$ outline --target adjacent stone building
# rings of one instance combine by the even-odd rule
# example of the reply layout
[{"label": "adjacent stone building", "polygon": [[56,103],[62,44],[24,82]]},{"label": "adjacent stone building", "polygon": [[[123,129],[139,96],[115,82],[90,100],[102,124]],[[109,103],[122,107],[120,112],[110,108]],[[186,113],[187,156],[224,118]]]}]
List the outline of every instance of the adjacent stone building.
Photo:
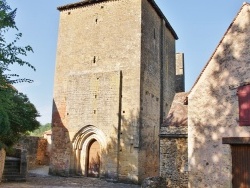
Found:
[{"label": "adjacent stone building", "polygon": [[250,165],[249,161],[250,147],[250,70],[250,4],[245,3],[242,7],[223,37],[203,70],[192,88],[188,97],[188,148],[189,170],[189,187],[208,187],[212,188],[245,187],[249,187],[249,173]]},{"label": "adjacent stone building", "polygon": [[160,176],[165,178],[166,180],[167,187],[188,187],[188,168],[187,170],[188,162],[188,146],[187,141],[188,133],[187,135],[188,125],[188,106],[187,108],[188,102],[188,93],[184,92],[185,88],[184,77],[185,79],[184,62],[184,53],[176,53],[176,93],[167,116],[161,126],[160,133],[159,138],[160,136]]},{"label": "adjacent stone building", "polygon": [[187,142],[188,138],[187,132],[188,128],[188,116],[187,118],[188,112],[187,99],[188,93],[180,92],[175,95],[171,108],[167,117],[163,123],[161,127],[160,138],[160,175],[166,178],[167,187],[188,187],[188,146]]},{"label": "adjacent stone building", "polygon": [[138,182],[147,177],[159,175],[159,134],[160,126],[169,110],[174,96],[176,87],[175,42],[178,38],[175,32],[159,8],[153,0],[103,0],[89,1],[88,0],[59,7],[60,17],[54,87],[54,99],[52,121],[52,144],[50,166],[50,173],[61,175],[77,174],[96,177],[104,177],[108,179],[123,181]]}]

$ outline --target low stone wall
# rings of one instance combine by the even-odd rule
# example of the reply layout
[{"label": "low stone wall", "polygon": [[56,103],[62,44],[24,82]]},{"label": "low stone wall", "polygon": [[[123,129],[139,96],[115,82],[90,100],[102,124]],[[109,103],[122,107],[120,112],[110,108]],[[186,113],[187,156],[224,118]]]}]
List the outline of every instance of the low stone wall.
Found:
[{"label": "low stone wall", "polygon": [[5,159],[6,153],[4,149],[0,149],[0,181],[1,183],[4,168]]},{"label": "low stone wall", "polygon": [[161,176],[165,177],[166,179],[167,187],[188,187],[188,157],[187,142],[187,138],[174,138],[170,137],[172,138],[162,138],[160,141],[160,149],[161,163],[160,170]]},{"label": "low stone wall", "polygon": [[40,165],[49,165],[49,157],[47,154],[47,140],[43,138],[30,136],[26,136],[28,137],[23,137],[14,147],[23,150],[27,150],[27,155],[28,169],[32,169],[35,168]]},{"label": "low stone wall", "polygon": [[181,92],[176,94],[170,110],[168,115],[161,127],[160,140],[160,175],[166,179],[167,186],[168,188],[173,187],[188,187],[188,148],[187,137],[188,139],[187,130],[188,126],[187,125],[187,97],[188,93]]},{"label": "low stone wall", "polygon": [[48,165],[49,163],[49,156],[47,154],[47,149],[48,143],[46,139],[42,138],[40,138],[38,142],[38,145],[36,159],[36,163],[40,165]]}]

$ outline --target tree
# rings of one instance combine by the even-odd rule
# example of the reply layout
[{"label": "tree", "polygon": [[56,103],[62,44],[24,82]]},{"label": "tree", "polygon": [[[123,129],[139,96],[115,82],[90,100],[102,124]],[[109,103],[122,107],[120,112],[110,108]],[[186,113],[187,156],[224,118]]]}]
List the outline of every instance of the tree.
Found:
[{"label": "tree", "polygon": [[23,35],[20,33],[15,34],[13,41],[8,42],[5,37],[10,30],[18,31],[18,29],[15,22],[16,10],[17,9],[13,10],[7,5],[6,0],[0,0],[0,149],[3,147],[7,148],[12,146],[19,139],[21,135],[25,134],[29,131],[32,131],[38,128],[40,124],[36,119],[39,115],[35,107],[29,100],[27,96],[17,91],[12,85],[13,83],[24,82],[32,82],[32,80],[24,78],[16,78],[20,76],[16,74],[7,74],[9,70],[9,66],[13,64],[17,64],[21,66],[25,65],[35,70],[34,66],[33,66],[28,62],[22,59],[29,52],[34,52],[30,46],[23,46],[25,47],[18,46],[18,42]]},{"label": "tree", "polygon": [[38,128],[40,124],[36,119],[39,115],[39,114],[35,107],[29,100],[26,95],[25,95],[10,87],[11,88],[5,88],[5,90],[0,90],[0,91],[2,95],[7,94],[4,98],[0,98],[1,102],[6,104],[2,105],[6,108],[5,109],[1,109],[4,115],[2,119],[1,125],[6,125],[0,127],[0,146],[7,148],[10,147],[18,141],[22,135],[28,133],[28,131],[33,131]]},{"label": "tree", "polygon": [[14,40],[10,42],[7,42],[4,35],[5,34],[11,29],[18,31],[18,29],[15,22],[16,10],[12,10],[7,4],[5,0],[0,0],[0,75],[9,83],[28,82],[32,82],[32,80],[24,78],[18,79],[14,79],[15,77],[19,77],[19,75],[15,74],[6,74],[4,73],[10,71],[9,69],[9,65],[16,64],[20,65],[21,66],[25,65],[29,67],[35,71],[35,67],[30,64],[30,63],[26,61],[21,59],[21,56],[27,56],[28,51],[29,52],[33,52],[33,50],[29,45],[22,47],[17,45],[17,43],[20,39],[22,37],[22,33],[18,33],[14,35]]},{"label": "tree", "polygon": [[39,137],[43,136],[45,131],[47,131],[51,129],[51,123],[46,123],[48,124],[42,125],[37,129],[30,133],[31,136],[39,136]]}]

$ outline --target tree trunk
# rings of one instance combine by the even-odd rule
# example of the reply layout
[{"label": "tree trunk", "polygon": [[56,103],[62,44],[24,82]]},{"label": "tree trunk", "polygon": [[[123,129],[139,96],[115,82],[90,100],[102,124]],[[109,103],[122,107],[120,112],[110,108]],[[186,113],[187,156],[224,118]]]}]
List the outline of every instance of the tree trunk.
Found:
[{"label": "tree trunk", "polygon": [[4,168],[5,160],[6,153],[4,149],[2,149],[4,148],[0,149],[0,181],[1,183]]}]

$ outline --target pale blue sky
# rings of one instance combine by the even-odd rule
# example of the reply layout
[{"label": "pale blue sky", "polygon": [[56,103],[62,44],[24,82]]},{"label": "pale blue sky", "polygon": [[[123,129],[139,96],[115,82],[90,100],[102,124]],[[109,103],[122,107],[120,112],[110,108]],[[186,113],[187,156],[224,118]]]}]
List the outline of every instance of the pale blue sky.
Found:
[{"label": "pale blue sky", "polygon": [[[34,54],[30,54],[25,58],[37,68],[36,72],[24,67],[19,68],[13,67],[13,70],[19,73],[21,77],[31,78],[35,82],[31,84],[27,83],[16,84],[15,87],[20,91],[28,95],[32,103],[34,103],[41,115],[39,121],[43,124],[51,122],[54,72],[56,53],[57,37],[59,17],[59,12],[56,7],[70,3],[77,2],[77,0],[6,0],[12,8],[17,8],[16,22],[19,29],[23,34],[23,38],[21,40],[21,44],[28,44],[32,46],[34,50]],[[244,0],[204,0],[200,1],[194,0],[155,0],[158,5],[176,32],[179,38],[176,42],[176,52],[183,52],[185,56],[186,91],[189,91],[204,65],[212,54],[220,40],[243,4]]]}]

